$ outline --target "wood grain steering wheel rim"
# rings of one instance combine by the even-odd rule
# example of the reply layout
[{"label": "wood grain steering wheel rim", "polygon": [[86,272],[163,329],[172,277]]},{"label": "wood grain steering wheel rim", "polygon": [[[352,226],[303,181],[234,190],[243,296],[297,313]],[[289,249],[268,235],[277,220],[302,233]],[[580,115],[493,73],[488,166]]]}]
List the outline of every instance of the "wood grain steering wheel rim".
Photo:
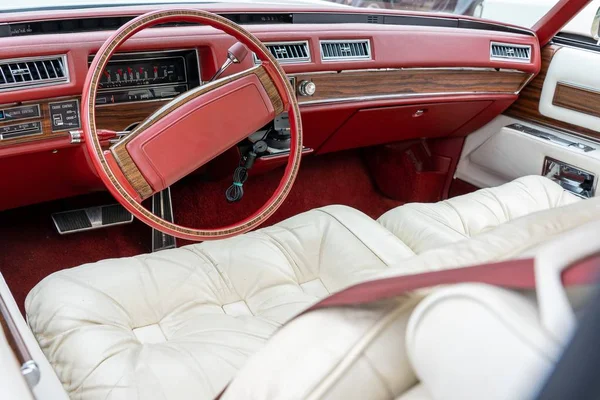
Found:
[{"label": "wood grain steering wheel rim", "polygon": [[[299,169],[302,150],[302,129],[298,104],[291,86],[283,70],[267,49],[255,36],[236,24],[220,16],[201,10],[174,9],[151,12],[134,19],[121,27],[105,42],[96,55],[89,68],[82,95],[82,128],[86,146],[92,162],[100,177],[114,197],[129,211],[144,223],[167,234],[193,241],[213,240],[232,236],[246,232],[257,227],[276,211],[283,202],[290,191]],[[272,90],[269,92],[275,112],[287,111],[289,115],[291,138],[290,151],[287,165],[278,187],[268,201],[252,215],[234,224],[214,229],[198,229],[177,225],[156,216],[142,205],[141,201],[153,193],[144,192],[143,186],[135,183],[135,175],[128,166],[124,166],[114,145],[110,150],[102,150],[95,119],[95,100],[101,76],[111,57],[126,40],[136,33],[151,26],[169,22],[185,22],[198,23],[218,29],[232,36],[245,45],[262,61],[262,65],[252,68],[241,73],[254,74],[259,78],[264,90],[268,84]],[[212,91],[222,85],[216,84],[232,78],[226,77],[209,84]],[[173,104],[177,105],[177,101],[183,94],[167,104],[164,109]],[[275,97],[279,97],[279,103]]]}]

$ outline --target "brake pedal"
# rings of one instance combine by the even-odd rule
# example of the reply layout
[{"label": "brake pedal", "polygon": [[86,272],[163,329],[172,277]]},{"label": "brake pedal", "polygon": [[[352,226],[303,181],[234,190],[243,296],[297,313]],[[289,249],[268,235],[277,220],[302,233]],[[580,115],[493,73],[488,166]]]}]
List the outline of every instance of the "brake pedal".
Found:
[{"label": "brake pedal", "polygon": [[66,234],[102,228],[112,226],[130,223],[133,221],[133,215],[119,204],[115,204],[61,212],[52,214],[51,216],[59,234]]},{"label": "brake pedal", "polygon": [[[174,222],[170,188],[167,188],[153,195],[152,200],[152,212],[157,216],[169,222],[173,223]],[[159,231],[153,228],[152,233],[152,252],[160,251],[165,249],[176,248],[176,239],[172,236]]]}]

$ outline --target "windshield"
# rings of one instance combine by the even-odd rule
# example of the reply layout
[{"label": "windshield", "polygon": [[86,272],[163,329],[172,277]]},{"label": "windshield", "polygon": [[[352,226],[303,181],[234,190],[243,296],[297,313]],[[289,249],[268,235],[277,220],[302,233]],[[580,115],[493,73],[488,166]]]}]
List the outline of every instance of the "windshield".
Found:
[{"label": "windshield", "polygon": [[[328,0],[332,2],[346,4],[358,7],[377,9],[391,9],[426,12],[438,12],[472,16],[498,22],[531,28],[553,7],[557,4],[558,0]],[[594,0],[586,7],[570,22],[564,27],[563,31],[591,37],[591,28],[594,17],[600,5],[600,0]]]},{"label": "windshield", "polygon": [[[254,3],[288,5],[334,5],[341,8],[348,7],[370,8],[374,11],[381,9],[441,13],[446,13],[478,17],[493,21],[521,26],[530,28],[556,4],[559,0],[212,0],[208,1],[188,0],[27,0],[13,1],[3,0],[0,5],[0,11],[21,10],[29,10],[107,6],[158,4],[196,4],[223,3]],[[577,17],[566,26],[564,30],[574,33],[590,36],[590,29],[593,17],[600,4],[600,0],[593,0]]]}]

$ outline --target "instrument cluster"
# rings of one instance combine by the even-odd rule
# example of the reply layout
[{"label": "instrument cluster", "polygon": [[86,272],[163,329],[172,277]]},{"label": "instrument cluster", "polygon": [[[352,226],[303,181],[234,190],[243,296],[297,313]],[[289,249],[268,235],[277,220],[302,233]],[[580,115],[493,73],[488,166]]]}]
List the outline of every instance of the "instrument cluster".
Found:
[{"label": "instrument cluster", "polygon": [[137,86],[155,85],[175,83],[186,83],[187,79],[185,60],[183,57],[167,57],[165,58],[158,58],[151,60],[127,60],[110,62],[103,72],[99,87],[102,89],[107,88],[119,88]]},{"label": "instrument cluster", "polygon": [[111,59],[102,74],[96,99],[96,104],[101,105],[132,102],[136,101],[167,100],[177,96],[192,88],[200,85],[200,74],[198,54],[196,50],[175,50],[177,51],[118,54]]}]

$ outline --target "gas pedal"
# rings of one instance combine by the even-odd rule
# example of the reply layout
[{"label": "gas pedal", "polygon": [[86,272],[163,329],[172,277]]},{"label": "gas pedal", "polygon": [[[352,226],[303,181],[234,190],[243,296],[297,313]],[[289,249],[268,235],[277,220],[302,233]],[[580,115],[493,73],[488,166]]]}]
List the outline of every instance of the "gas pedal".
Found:
[{"label": "gas pedal", "polygon": [[[171,223],[174,221],[173,217],[173,213],[170,188],[167,188],[153,195],[152,200],[152,212],[157,216]],[[152,233],[152,252],[160,251],[165,249],[176,248],[176,239],[172,236],[159,231],[153,228]]]},{"label": "gas pedal", "polygon": [[80,232],[112,226],[130,223],[133,221],[133,215],[119,204],[115,204],[61,212],[52,214],[51,216],[59,234],[66,234]]}]

